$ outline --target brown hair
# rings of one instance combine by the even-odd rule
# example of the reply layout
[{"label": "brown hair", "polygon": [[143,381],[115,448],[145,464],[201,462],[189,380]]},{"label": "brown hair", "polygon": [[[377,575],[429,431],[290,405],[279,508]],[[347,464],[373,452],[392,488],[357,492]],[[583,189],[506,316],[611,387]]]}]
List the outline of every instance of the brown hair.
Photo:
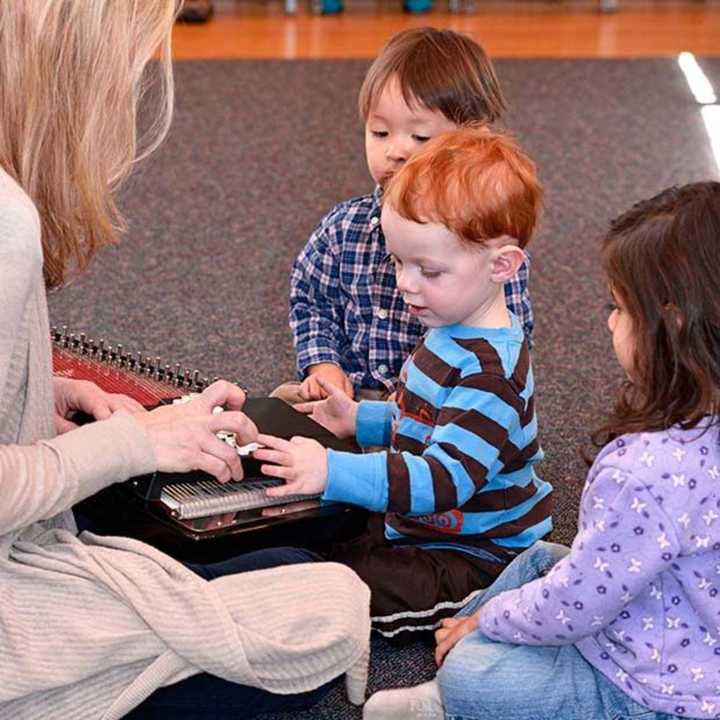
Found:
[{"label": "brown hair", "polygon": [[685,428],[695,427],[705,414],[720,414],[720,296],[717,273],[720,266],[720,182],[701,182],[668,189],[636,206],[613,221],[602,246],[603,262],[610,286],[629,315],[633,331],[633,378],[625,382],[608,422],[593,435],[594,444],[601,445],[619,434],[667,429],[677,424]]},{"label": "brown hair", "polygon": [[388,203],[400,216],[418,223],[437,222],[468,243],[478,243],[504,236],[515,239],[523,249],[532,238],[542,210],[542,189],[536,174],[535,165],[509,136],[480,128],[464,128],[439,135],[430,141],[401,168],[385,189],[383,202]]},{"label": "brown hair", "polygon": [[[135,161],[157,147],[168,129],[172,113],[173,86],[170,59],[170,38],[178,0],[5,0],[0,2],[0,166],[26,191],[39,211],[44,259],[44,277],[49,288],[62,284],[72,263],[82,271],[98,249],[115,241],[124,224],[114,200],[114,192]],[[138,103],[152,76],[158,81],[157,111],[149,116],[149,129],[138,150],[136,120]],[[146,65],[159,48],[159,61],[153,64],[153,74],[146,73]]]},{"label": "brown hair", "polygon": [[397,76],[403,97],[408,106],[413,107],[419,103],[431,110],[440,110],[447,119],[458,125],[473,123],[491,123],[498,119],[507,108],[492,63],[482,47],[468,37],[451,30],[442,30],[430,27],[424,27],[402,31],[393,36],[387,43],[368,71],[360,91],[359,108],[362,119],[366,121],[373,105],[391,77]]}]

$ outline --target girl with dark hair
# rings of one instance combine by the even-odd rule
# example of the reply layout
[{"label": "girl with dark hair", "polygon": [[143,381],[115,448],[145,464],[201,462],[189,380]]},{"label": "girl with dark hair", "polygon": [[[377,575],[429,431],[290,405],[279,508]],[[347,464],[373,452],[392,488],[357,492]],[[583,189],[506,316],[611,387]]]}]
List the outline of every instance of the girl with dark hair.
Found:
[{"label": "girl with dark hair", "polygon": [[628,378],[606,425],[594,437],[605,444],[591,466],[581,501],[578,535],[570,549],[539,543],[512,562],[488,591],[436,631],[436,660],[441,666],[436,680],[414,688],[380,692],[367,702],[364,718],[470,718],[501,717],[505,720],[560,720],[583,718],[639,718],[657,720],[673,717],[720,717],[720,380],[720,295],[716,273],[720,263],[720,182],[703,182],[670,189],[636,206],[613,222],[603,244],[603,262],[612,299],[608,323],[617,357]]}]

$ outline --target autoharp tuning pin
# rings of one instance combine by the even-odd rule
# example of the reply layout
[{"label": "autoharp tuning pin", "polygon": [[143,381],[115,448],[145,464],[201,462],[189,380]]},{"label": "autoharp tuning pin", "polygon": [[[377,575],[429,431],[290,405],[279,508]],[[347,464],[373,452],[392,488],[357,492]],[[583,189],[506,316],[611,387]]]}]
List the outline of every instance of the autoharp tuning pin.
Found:
[{"label": "autoharp tuning pin", "polygon": [[179,386],[182,382],[181,375],[181,363],[176,363],[174,367],[174,375],[173,382],[175,386]]},{"label": "autoharp tuning pin", "polygon": [[171,373],[170,365],[169,364],[165,364],[163,370],[163,378],[162,376],[163,381],[168,382],[170,381]]},{"label": "autoharp tuning pin", "polygon": [[67,329],[68,329],[66,325],[65,324],[62,328],[60,338],[59,338],[62,344],[64,345],[66,344],[67,334]]},{"label": "autoharp tuning pin", "polygon": [[193,372],[192,379],[192,384],[193,388],[196,388],[198,384],[199,380],[199,372],[196,368]]},{"label": "autoharp tuning pin", "polygon": [[185,367],[183,374],[183,385],[188,386],[190,385],[190,380],[191,374],[189,369]]},{"label": "autoharp tuning pin", "polygon": [[134,361],[134,370],[139,373],[142,369],[142,361],[143,357],[142,352],[138,351],[136,354]]}]

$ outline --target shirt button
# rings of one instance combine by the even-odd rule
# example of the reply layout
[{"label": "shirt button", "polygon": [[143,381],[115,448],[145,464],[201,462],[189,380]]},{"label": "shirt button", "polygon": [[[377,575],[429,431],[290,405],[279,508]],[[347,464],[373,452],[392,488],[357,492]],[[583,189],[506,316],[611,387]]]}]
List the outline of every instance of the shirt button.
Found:
[{"label": "shirt button", "polygon": [[383,320],[388,318],[388,312],[385,308],[381,308],[379,309],[378,309],[376,314],[378,318]]},{"label": "shirt button", "polygon": [[369,221],[372,226],[376,226],[379,222],[379,218],[378,216],[374,216],[370,218],[370,221]]},{"label": "shirt button", "polygon": [[388,371],[388,366],[384,364],[380,364],[377,369],[380,374],[385,375]]}]

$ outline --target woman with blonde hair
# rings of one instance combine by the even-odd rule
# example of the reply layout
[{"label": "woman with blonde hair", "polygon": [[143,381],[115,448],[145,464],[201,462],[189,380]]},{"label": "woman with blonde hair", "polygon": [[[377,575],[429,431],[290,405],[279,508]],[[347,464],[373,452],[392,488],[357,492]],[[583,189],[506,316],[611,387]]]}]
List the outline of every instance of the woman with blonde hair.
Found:
[{"label": "woman with blonde hair", "polygon": [[[106,486],[144,472],[202,469],[225,481],[243,477],[239,458],[214,434],[221,430],[235,432],[243,443],[253,441],[258,431],[241,410],[245,397],[239,389],[220,380],[188,404],[146,412],[129,398],[108,394],[89,383],[53,378],[45,290],[60,287],[73,274],[84,270],[98,250],[117,240],[123,224],[113,196],[135,161],[160,144],[172,115],[171,31],[177,9],[176,0],[14,0],[0,3],[0,306],[0,648],[0,719],[39,718],[147,718],[171,714],[174,719],[216,717],[219,709],[226,715],[250,717],[259,711],[304,706],[314,698],[311,692],[347,670],[350,699],[359,702],[364,689],[369,629],[367,589],[349,569],[325,563],[238,574],[241,562],[199,574],[143,543],[125,538],[78,534],[70,506]],[[145,137],[136,143],[136,109],[150,81],[155,81],[156,118]],[[77,429],[70,417],[78,409],[98,420]],[[213,415],[216,404],[227,410]]]}]

